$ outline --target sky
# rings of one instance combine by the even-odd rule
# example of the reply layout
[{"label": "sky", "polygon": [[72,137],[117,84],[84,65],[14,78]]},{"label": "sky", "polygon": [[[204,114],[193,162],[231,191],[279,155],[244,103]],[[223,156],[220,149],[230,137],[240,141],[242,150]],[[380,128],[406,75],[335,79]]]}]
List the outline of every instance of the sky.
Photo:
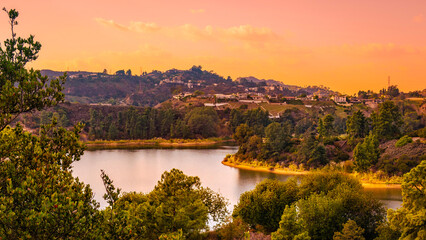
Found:
[{"label": "sky", "polygon": [[[422,0],[255,0],[181,0],[177,1],[165,0],[72,0],[0,0],[0,6],[19,11],[18,25],[15,30],[19,36],[28,37],[31,33],[43,45],[38,59],[29,66],[39,69],[49,69],[61,71],[91,71],[100,72],[106,69],[110,73],[123,69],[131,69],[134,74],[139,74],[143,71],[178,69],[188,69],[195,65],[201,65],[204,70],[211,70],[224,77],[230,76],[234,79],[238,77],[254,76],[261,79],[274,79],[288,84],[302,86],[323,85],[346,94],[353,94],[361,90],[379,90],[387,87],[389,76],[392,85],[397,85],[403,92],[426,89],[426,1]],[[0,16],[0,42],[10,37],[7,15],[3,12]]]}]

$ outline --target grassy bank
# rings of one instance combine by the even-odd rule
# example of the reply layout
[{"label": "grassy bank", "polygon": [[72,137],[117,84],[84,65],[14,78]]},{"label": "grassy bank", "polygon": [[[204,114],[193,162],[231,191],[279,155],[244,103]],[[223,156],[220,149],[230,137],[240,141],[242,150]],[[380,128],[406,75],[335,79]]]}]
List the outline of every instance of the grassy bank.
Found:
[{"label": "grassy bank", "polygon": [[[236,160],[233,155],[228,155],[222,162],[224,165],[235,168],[253,171],[266,172],[285,175],[305,175],[311,173],[315,171],[322,171],[322,169],[312,170],[307,170],[300,168],[295,165],[291,165],[288,167],[283,167],[278,164],[274,165],[270,165],[264,162],[256,161],[244,162]],[[402,177],[390,177],[375,173],[366,173],[362,174],[358,173],[346,173],[351,175],[360,180],[364,188],[401,188]],[[343,171],[343,170],[336,168],[333,170],[338,170]]]},{"label": "grassy bank", "polygon": [[195,139],[170,139],[154,138],[156,139],[134,140],[117,140],[113,141],[103,140],[90,141],[84,142],[89,150],[100,149],[111,149],[134,148],[212,148],[221,146],[226,145],[234,145],[235,143],[232,139],[222,138]]}]

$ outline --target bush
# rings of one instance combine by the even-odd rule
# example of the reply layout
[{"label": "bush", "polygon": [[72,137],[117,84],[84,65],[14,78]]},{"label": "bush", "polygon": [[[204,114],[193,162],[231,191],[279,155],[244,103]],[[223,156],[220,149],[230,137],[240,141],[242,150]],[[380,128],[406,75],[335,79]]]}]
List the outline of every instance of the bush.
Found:
[{"label": "bush", "polygon": [[417,135],[422,138],[426,138],[426,127],[423,128],[418,130],[417,131]]},{"label": "bush", "polygon": [[406,135],[402,137],[395,143],[396,148],[397,147],[402,147],[408,144],[408,143],[412,143],[413,142],[412,138]]}]

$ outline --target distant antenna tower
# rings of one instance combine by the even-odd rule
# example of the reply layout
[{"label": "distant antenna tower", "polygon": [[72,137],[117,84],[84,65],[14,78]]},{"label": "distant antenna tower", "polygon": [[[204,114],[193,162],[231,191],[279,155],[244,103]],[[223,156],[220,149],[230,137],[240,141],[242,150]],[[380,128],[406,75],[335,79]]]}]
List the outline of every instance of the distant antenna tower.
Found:
[{"label": "distant antenna tower", "polygon": [[390,76],[388,76],[388,89],[390,86]]}]

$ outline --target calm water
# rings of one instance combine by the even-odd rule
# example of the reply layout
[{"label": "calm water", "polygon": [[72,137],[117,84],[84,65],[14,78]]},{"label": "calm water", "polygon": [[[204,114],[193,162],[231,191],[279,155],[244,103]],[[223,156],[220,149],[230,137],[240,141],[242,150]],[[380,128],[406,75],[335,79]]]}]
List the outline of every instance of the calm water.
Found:
[{"label": "calm water", "polygon": [[[215,191],[220,193],[229,200],[231,209],[237,203],[240,195],[244,192],[253,189],[257,183],[266,178],[276,178],[280,180],[284,180],[291,176],[242,170],[225,166],[220,163],[227,154],[231,154],[237,152],[237,147],[224,147],[220,149],[148,149],[126,150],[106,150],[86,151],[79,162],[74,163],[73,174],[85,183],[90,184],[95,194],[95,199],[100,202],[102,207],[107,206],[102,197],[105,192],[100,176],[100,169],[104,169],[109,176],[114,182],[114,185],[121,188],[125,192],[133,191],[146,193],[151,191],[160,179],[162,173],[173,168],[177,168],[183,171],[186,175],[199,176],[203,185],[208,187]],[[385,203],[387,207],[396,208],[402,204],[401,191],[397,189],[369,189],[368,191]]]}]

